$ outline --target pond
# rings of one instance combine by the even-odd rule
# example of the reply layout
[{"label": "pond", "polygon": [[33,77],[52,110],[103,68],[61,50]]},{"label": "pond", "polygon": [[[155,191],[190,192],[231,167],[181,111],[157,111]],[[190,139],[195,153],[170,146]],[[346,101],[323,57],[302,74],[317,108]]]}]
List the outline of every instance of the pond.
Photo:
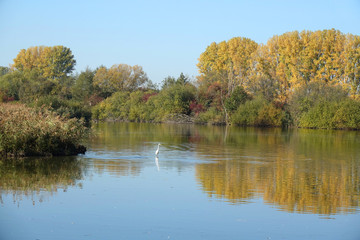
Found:
[{"label": "pond", "polygon": [[[35,158],[24,161],[0,161],[0,240],[25,239],[196,239],[318,239],[355,240],[360,238],[360,132],[296,129],[289,130],[187,125],[119,123],[102,123],[93,126],[94,133],[86,143],[88,150],[85,155],[74,157],[56,157],[48,159]],[[159,156],[154,156],[158,143],[161,143]]]}]

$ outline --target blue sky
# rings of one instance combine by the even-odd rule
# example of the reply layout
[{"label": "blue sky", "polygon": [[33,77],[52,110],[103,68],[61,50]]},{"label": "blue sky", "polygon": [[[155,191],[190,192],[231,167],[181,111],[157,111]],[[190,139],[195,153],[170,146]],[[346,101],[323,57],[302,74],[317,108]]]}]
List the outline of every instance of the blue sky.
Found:
[{"label": "blue sky", "polygon": [[153,82],[159,83],[167,76],[177,76],[182,72],[190,76],[199,75],[196,67],[197,59],[210,43],[224,41],[238,36],[250,38],[259,43],[264,43],[273,36],[296,30],[319,30],[335,28],[344,33],[360,34],[360,0],[304,0],[300,1],[286,0],[254,0],[250,1],[220,0],[149,1],[135,0],[120,1],[104,0],[100,1],[66,0],[57,1],[0,0],[0,66],[9,66],[20,50],[33,46],[46,46],[63,45],[71,49],[77,62],[76,71],[81,72],[88,66],[93,69],[101,65],[109,67],[115,64],[141,65]]}]

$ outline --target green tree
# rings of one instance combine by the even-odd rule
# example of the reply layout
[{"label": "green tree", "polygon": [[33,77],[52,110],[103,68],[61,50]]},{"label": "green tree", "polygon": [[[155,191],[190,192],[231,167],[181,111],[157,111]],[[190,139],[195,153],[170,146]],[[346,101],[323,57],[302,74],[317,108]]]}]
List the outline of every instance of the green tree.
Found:
[{"label": "green tree", "polygon": [[240,86],[236,87],[229,97],[225,100],[225,105],[227,109],[231,112],[234,112],[241,104],[245,103],[246,100],[250,99],[249,95],[248,94],[244,89],[243,87],[238,87]]},{"label": "green tree", "polygon": [[0,66],[0,76],[2,76],[10,72],[10,68],[8,67],[6,67]]},{"label": "green tree", "polygon": [[131,66],[126,64],[117,64],[108,69],[105,67],[100,67],[96,72],[93,83],[95,87],[99,89],[103,97],[107,97],[111,96],[114,92],[127,90],[133,91],[141,87],[150,81],[140,65]]},{"label": "green tree", "polygon": [[23,86],[24,82],[26,81],[24,77],[21,73],[17,72],[11,72],[0,77],[0,91],[4,96],[13,98],[15,100],[19,100],[20,98],[20,90]]},{"label": "green tree", "polygon": [[189,77],[185,76],[182,72],[178,78],[177,77],[176,83],[179,84],[184,85],[188,83],[189,83],[190,79],[189,81]]},{"label": "green tree", "polygon": [[[343,89],[339,86],[331,86],[331,85],[319,82],[312,82],[307,85],[301,86],[296,89],[289,100],[289,107],[290,113],[293,119],[293,123],[297,126],[312,127],[326,126],[324,124],[320,125],[315,122],[319,121],[322,117],[326,118],[326,113],[322,114],[321,111],[330,111],[335,111],[334,108],[330,109],[325,105],[333,105],[343,101],[348,98],[348,92]],[[328,123],[326,127],[331,127]],[[331,113],[332,115],[335,113]]]},{"label": "green tree", "polygon": [[176,84],[176,79],[174,77],[170,76],[166,77],[162,82],[162,84],[161,88],[164,89],[173,85]]},{"label": "green tree", "polygon": [[80,73],[75,82],[75,83],[72,88],[72,92],[73,98],[74,98],[78,100],[85,100],[85,98],[89,98],[93,93],[94,91],[93,82],[95,74],[95,71],[92,70],[88,68],[86,70]]}]

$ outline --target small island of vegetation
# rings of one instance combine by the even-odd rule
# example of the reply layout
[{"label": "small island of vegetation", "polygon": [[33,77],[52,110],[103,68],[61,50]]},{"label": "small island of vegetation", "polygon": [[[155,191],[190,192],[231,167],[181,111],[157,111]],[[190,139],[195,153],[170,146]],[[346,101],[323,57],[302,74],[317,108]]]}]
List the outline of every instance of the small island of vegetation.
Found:
[{"label": "small island of vegetation", "polygon": [[0,152],[4,155],[48,155],[75,154],[85,150],[79,144],[91,120],[104,121],[163,122],[213,124],[230,124],[244,126],[321,128],[330,129],[360,129],[360,36],[342,33],[336,29],[314,31],[290,32],[270,38],[266,44],[259,44],[248,38],[236,37],[226,41],[210,44],[199,57],[197,66],[200,74],[194,80],[183,74],[177,77],[169,76],[163,80],[161,86],[154,84],[139,65],[116,64],[109,68],[100,66],[94,70],[89,69],[77,74],[72,74],[76,62],[69,48],[62,46],[47,47],[39,46],[21,50],[10,67],[0,67],[0,102],[5,102],[0,107]]},{"label": "small island of vegetation", "polygon": [[27,107],[21,104],[8,104],[0,104],[0,155],[6,156],[37,156],[60,155],[75,155],[81,153],[85,153],[86,148],[78,143],[86,134],[86,129],[80,120],[74,118],[70,119],[58,115],[46,109],[42,108],[37,109]]}]

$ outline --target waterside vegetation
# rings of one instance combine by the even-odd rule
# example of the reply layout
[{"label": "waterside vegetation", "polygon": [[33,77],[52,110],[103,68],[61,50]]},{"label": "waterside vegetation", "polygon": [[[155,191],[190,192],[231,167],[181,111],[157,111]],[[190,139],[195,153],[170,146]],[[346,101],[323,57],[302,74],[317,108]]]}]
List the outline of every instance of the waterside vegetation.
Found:
[{"label": "waterside vegetation", "polygon": [[182,74],[178,78],[170,77],[165,78],[160,89],[145,89],[141,88],[121,91],[110,96],[92,109],[93,119],[102,120],[119,120],[143,122],[170,122],[174,115],[189,121],[187,117],[191,118],[190,122],[210,124],[230,124],[244,126],[290,126],[308,128],[341,129],[360,129],[360,87],[360,36],[344,34],[337,30],[332,30],[292,32],[273,37],[265,44],[259,44],[248,38],[237,37],[223,42],[210,44],[200,56],[197,64],[200,75],[195,79],[191,79]]},{"label": "waterside vegetation", "polygon": [[195,78],[190,78],[182,73],[177,77],[169,76],[163,80],[161,86],[153,83],[147,76],[142,67],[137,65],[115,64],[110,67],[100,66],[94,70],[89,68],[78,74],[73,73],[76,61],[69,48],[62,46],[39,46],[21,50],[10,67],[0,67],[0,102],[13,102],[0,105],[0,148],[2,154],[25,155],[71,154],[77,152],[80,140],[84,135],[85,129],[82,125],[90,126],[91,120],[100,121],[167,122],[179,122],[209,124],[221,124],[246,126],[322,128],[329,129],[360,129],[360,36],[342,33],[336,29],[314,31],[290,32],[270,38],[266,44],[259,44],[248,38],[236,37],[226,41],[210,44],[199,57],[197,66],[200,74]]},{"label": "waterside vegetation", "polygon": [[80,142],[87,134],[86,128],[82,121],[74,118],[70,119],[58,115],[44,108],[37,109],[27,107],[21,104],[2,103],[0,107],[0,155],[5,156],[26,156],[73,155],[86,152],[86,148],[80,144]]}]

